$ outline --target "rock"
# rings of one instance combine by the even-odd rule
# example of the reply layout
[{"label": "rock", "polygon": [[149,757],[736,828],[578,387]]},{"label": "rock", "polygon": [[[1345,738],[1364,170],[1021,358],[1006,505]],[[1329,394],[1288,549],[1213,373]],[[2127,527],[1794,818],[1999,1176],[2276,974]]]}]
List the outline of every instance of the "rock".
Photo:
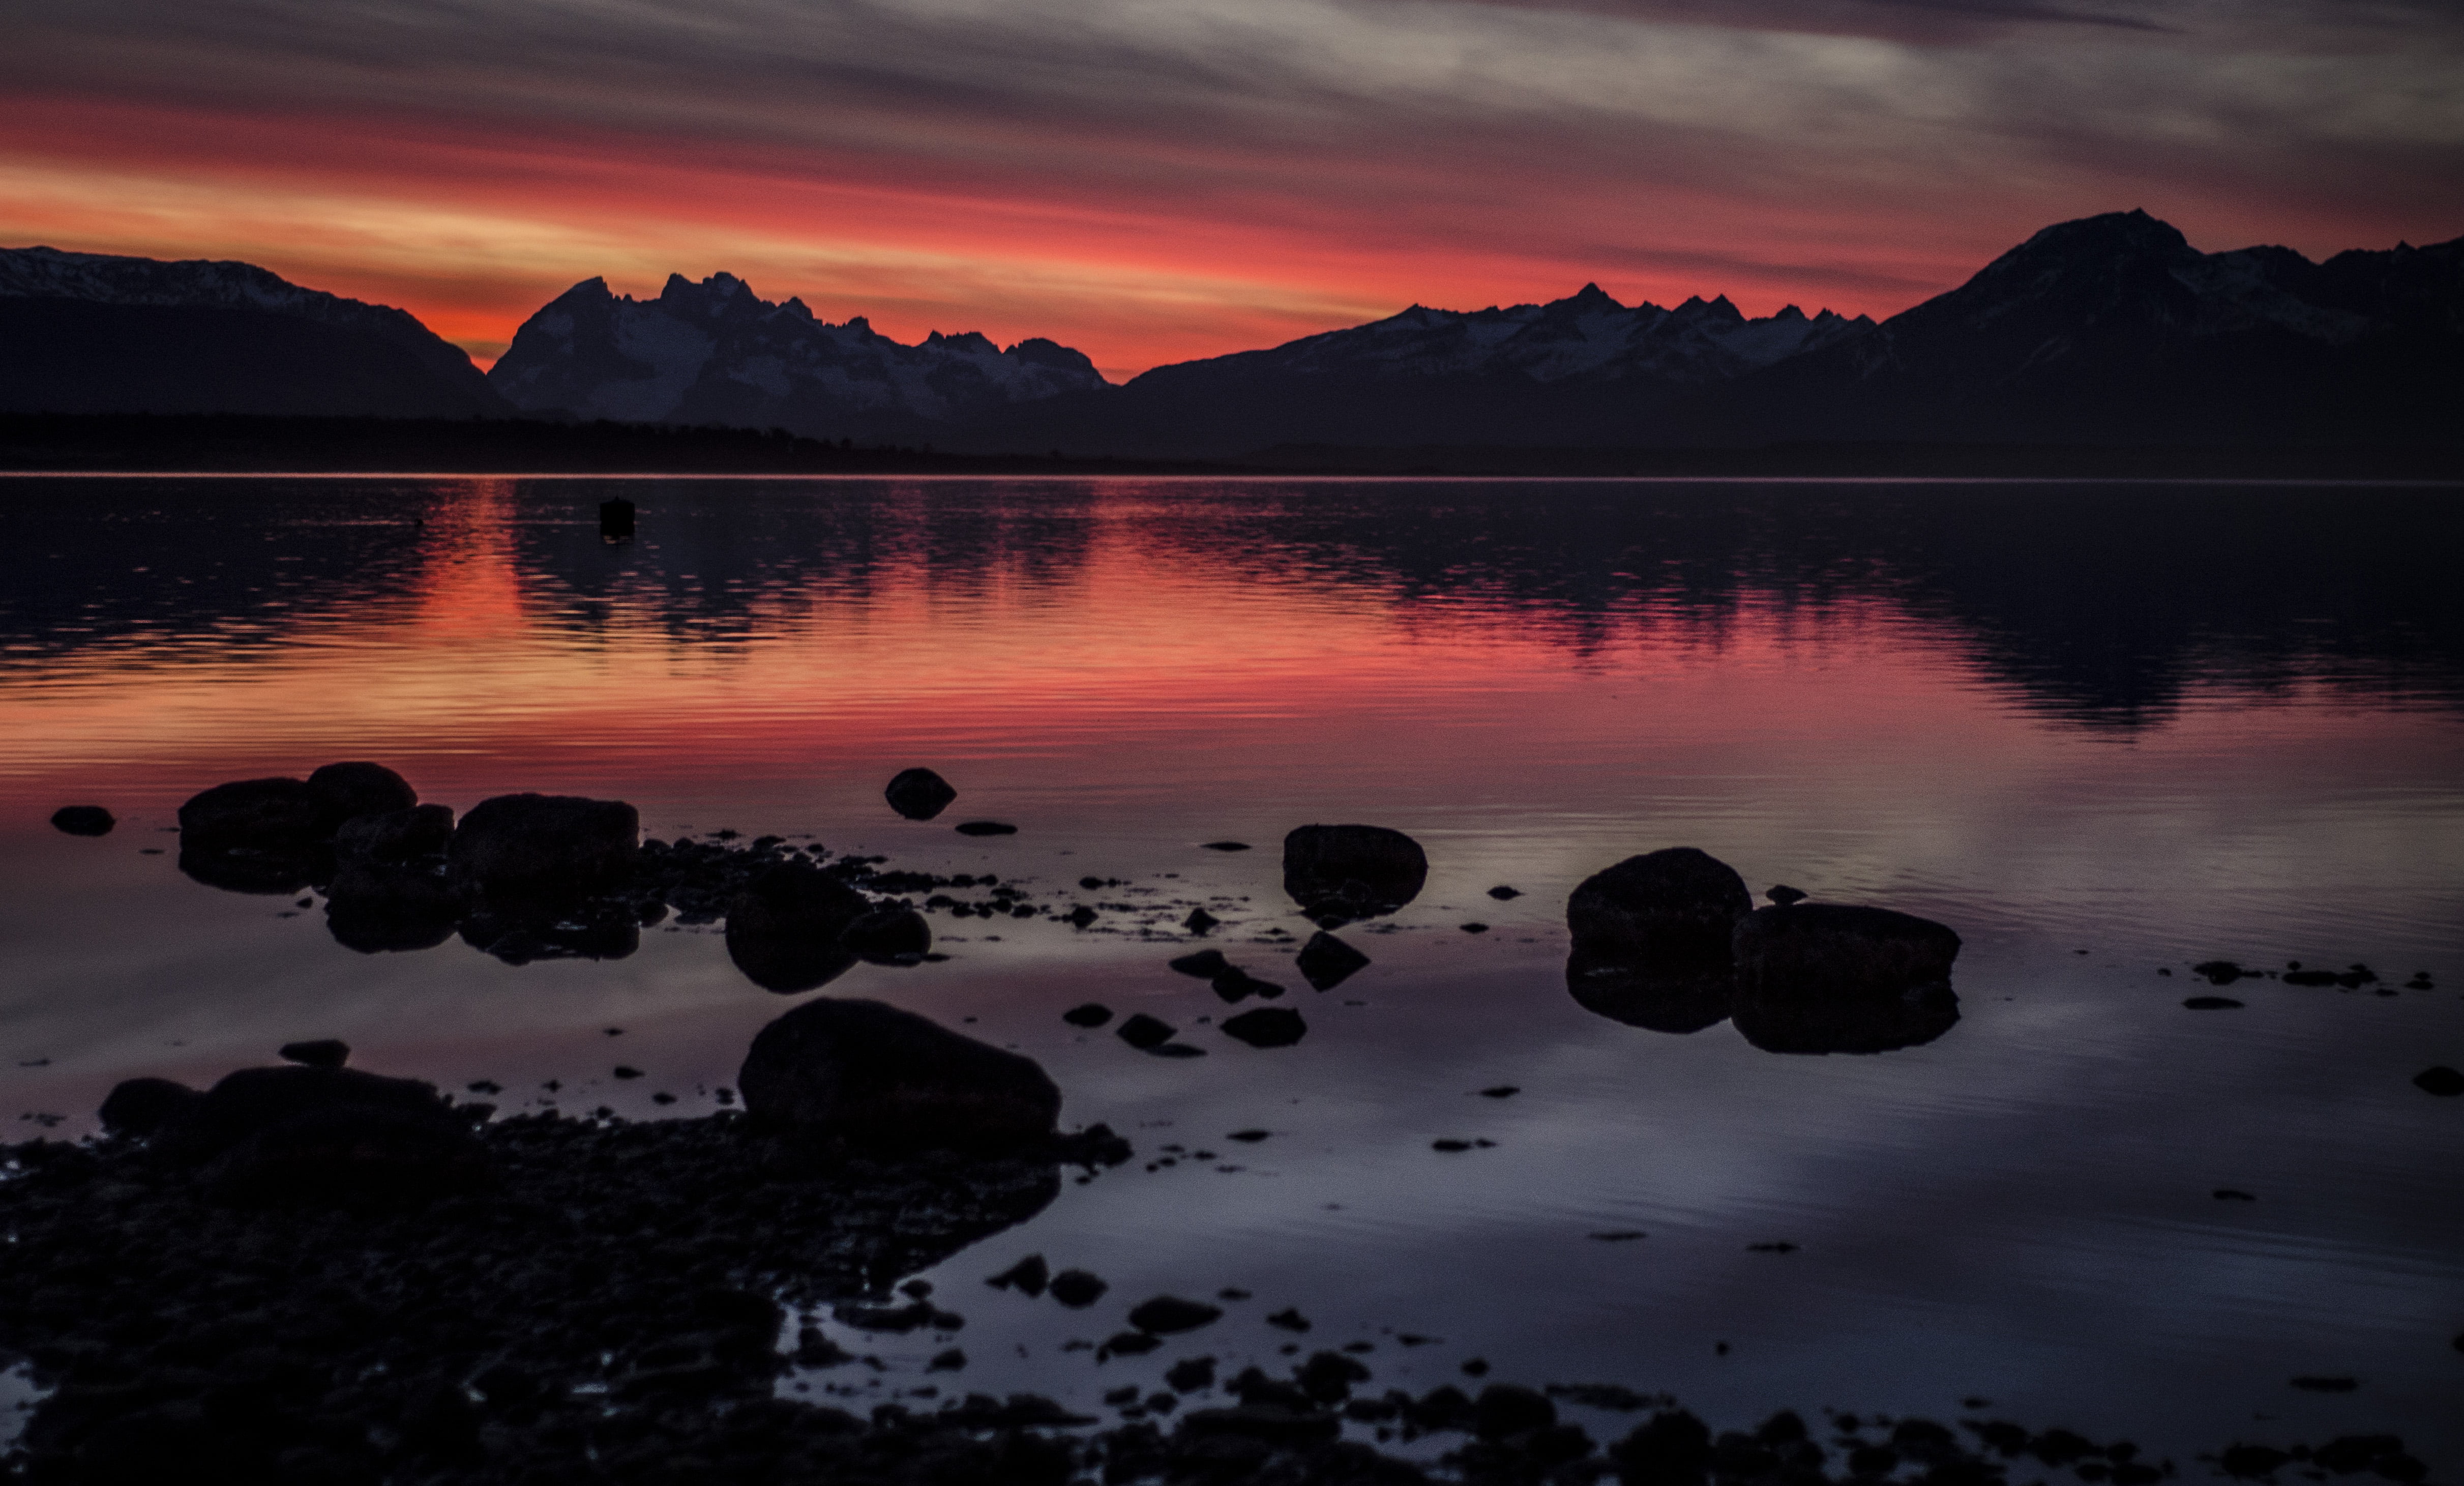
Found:
[{"label": "rock", "polygon": [[339,1069],[347,1063],[352,1051],[347,1044],[338,1039],[318,1039],[287,1043],[278,1050],[278,1055],[286,1061],[313,1068]]},{"label": "rock", "polygon": [[1169,962],[1169,967],[1178,973],[1211,981],[1232,967],[1221,951],[1210,948],[1176,958]]},{"label": "rock", "polygon": [[448,878],[438,873],[416,866],[363,858],[342,863],[334,874],[325,905],[328,931],[338,943],[363,953],[422,950],[444,943],[462,922],[468,905]]},{"label": "rock", "polygon": [[1486,896],[1501,901],[1510,900],[1523,896],[1521,891],[1509,885],[1500,884],[1486,890]]},{"label": "rock", "polygon": [[225,891],[260,896],[290,896],[330,876],[331,856],[321,846],[313,843],[273,847],[192,844],[184,836],[177,860],[179,870],[193,880]]},{"label": "rock", "polygon": [[319,843],[331,833],[319,796],[303,781],[285,777],[237,781],[215,786],[189,798],[178,810],[184,856],[192,851],[242,848],[257,851],[305,848]]},{"label": "rock", "polygon": [[1092,1029],[1102,1027],[1111,1021],[1113,1013],[1106,1007],[1099,1003],[1089,1002],[1065,1011],[1062,1018],[1067,1024],[1085,1029]]},{"label": "rock", "polygon": [[998,1289],[1015,1288],[1030,1297],[1041,1297],[1046,1290],[1050,1277],[1050,1273],[1044,1257],[1039,1253],[1025,1256],[1008,1270],[987,1278],[986,1283]]},{"label": "rock", "polygon": [[1095,1303],[1108,1291],[1109,1286],[1097,1276],[1081,1270],[1071,1269],[1063,1271],[1052,1277],[1048,1291],[1057,1302],[1069,1309],[1084,1309]]},{"label": "rock", "polygon": [[125,1080],[115,1086],[99,1109],[99,1118],[107,1132],[135,1139],[148,1137],[190,1116],[204,1096],[198,1091],[166,1078],[142,1077]]},{"label": "rock", "polygon": [[739,1073],[737,1087],[749,1114],[757,1119],[864,1149],[994,1151],[1020,1147],[1053,1135],[1061,1093],[1034,1061],[950,1031],[926,1018],[872,1001],[823,999],[808,1003],[773,1021],[757,1035]]},{"label": "rock", "polygon": [[933,769],[918,766],[905,769],[893,777],[885,789],[885,798],[896,813],[909,820],[931,821],[957,799],[957,791]]},{"label": "rock", "polygon": [[1195,1046],[1175,1041],[1169,1041],[1163,1044],[1145,1050],[1155,1056],[1172,1059],[1182,1059],[1207,1056],[1205,1050]]},{"label": "rock", "polygon": [[363,860],[396,863],[423,857],[441,856],[447,852],[454,832],[455,818],[451,807],[429,804],[403,810],[362,813],[345,821],[336,831],[334,848],[338,861]]},{"label": "rock", "polygon": [[522,911],[477,910],[465,917],[458,931],[466,943],[509,965],[521,965],[538,961],[566,959],[609,960],[627,958],[639,948],[638,927],[632,912],[627,905],[593,901],[562,915],[550,915],[535,907]]},{"label": "rock", "polygon": [[1583,880],[1569,898],[1568,920],[1575,949],[1592,960],[1668,968],[1727,964],[1734,926],[1751,911],[1751,899],[1741,877],[1731,868],[1697,849],[1680,847],[1630,857]]},{"label": "rock", "polygon": [[2235,1009],[2244,1009],[2245,1003],[2236,999],[2220,996],[2195,996],[2183,1000],[2183,1008],[2197,1010]]},{"label": "rock", "polygon": [[840,879],[806,862],[791,861],[765,868],[729,903],[724,937],[730,958],[756,985],[779,993],[796,993],[822,986],[852,967],[857,955],[842,942],[850,929],[873,911],[868,899]]},{"label": "rock", "polygon": [[1201,849],[1228,853],[1243,852],[1252,849],[1248,843],[1233,840],[1220,840],[1201,844]]},{"label": "rock", "polygon": [[1096,921],[1098,916],[1096,910],[1090,906],[1082,903],[1074,907],[1068,914],[1064,916],[1064,920],[1080,929],[1085,929]]},{"label": "rock", "polygon": [[1215,1358],[1209,1356],[1185,1359],[1174,1364],[1164,1375],[1166,1385],[1179,1393],[1187,1393],[1213,1386],[1216,1375]]},{"label": "rock", "polygon": [[1309,1358],[1294,1373],[1295,1382],[1312,1403],[1329,1407],[1347,1398],[1354,1385],[1369,1381],[1372,1375],[1369,1368],[1354,1359],[1340,1352],[1321,1350]]},{"label": "rock", "polygon": [[622,884],[640,857],[638,811],[628,803],[523,792],[486,799],[461,817],[447,853],[453,878],[473,892],[497,902],[565,902]]},{"label": "rock", "polygon": [[1947,984],[1913,985],[1897,994],[1838,997],[1739,990],[1730,1009],[1735,1026],[1749,1044],[1765,1052],[1795,1054],[1873,1054],[1900,1050],[1933,1042],[1959,1021],[1958,998]]},{"label": "rock", "polygon": [[1236,1407],[1194,1410],[1182,1418],[1177,1433],[1194,1440],[1227,1435],[1253,1438],[1270,1446],[1297,1448],[1330,1443],[1340,1437],[1340,1417],[1332,1412],[1296,1411],[1269,1405],[1243,1405]]},{"label": "rock", "polygon": [[1169,1042],[1175,1034],[1175,1028],[1151,1015],[1142,1012],[1131,1014],[1116,1031],[1116,1035],[1134,1048],[1144,1051],[1155,1048]]},{"label": "rock", "polygon": [[382,765],[364,761],[329,764],[312,772],[305,784],[318,803],[322,830],[329,834],[345,822],[362,815],[408,810],[418,804],[417,792],[397,773]]},{"label": "rock", "polygon": [[904,957],[918,957],[930,951],[933,941],[929,924],[922,915],[911,909],[887,906],[870,909],[849,923],[840,939],[845,949],[868,960],[892,960]]},{"label": "rock", "polygon": [[1279,999],[1285,992],[1281,986],[1254,977],[1244,970],[1229,965],[1210,981],[1210,987],[1225,1004],[1236,1004],[1253,995],[1269,1000]]},{"label": "rock", "polygon": [[1662,1410],[1609,1450],[1609,1460],[1617,1470],[1621,1486],[1701,1486],[1711,1459],[1711,1435],[1705,1422],[1685,1410]]},{"label": "rock", "polygon": [[2464,1095],[2464,1074],[2452,1067],[2441,1065],[2424,1070],[2412,1079],[2414,1086],[2435,1097],[2449,1098]]},{"label": "rock", "polygon": [[1012,824],[987,820],[975,820],[962,823],[955,828],[958,833],[973,837],[1001,836],[1017,833],[1019,828]]},{"label": "rock", "polygon": [[1256,1048],[1266,1049],[1289,1046],[1301,1041],[1307,1031],[1306,1023],[1299,1013],[1288,1009],[1272,1008],[1255,1009],[1224,1020],[1220,1026],[1223,1033]]},{"label": "rock", "polygon": [[346,1068],[282,1066],[242,1069],[226,1076],[208,1091],[178,1132],[183,1152],[192,1157],[214,1156],[265,1130],[298,1118],[346,1106],[387,1110],[411,1119],[435,1119],[464,1129],[461,1121],[432,1085],[414,1079],[384,1076]]},{"label": "rock", "polygon": [[97,837],[108,834],[116,826],[116,819],[107,809],[98,806],[63,806],[50,816],[50,823],[61,832],[78,836]]},{"label": "rock", "polygon": [[1222,1317],[1221,1308],[1169,1296],[1159,1296],[1133,1307],[1128,1315],[1129,1323],[1139,1331],[1158,1336],[1176,1335],[1202,1327]]},{"label": "rock", "polygon": [[1424,885],[1428,868],[1425,853],[1410,836],[1388,829],[1363,825],[1307,825],[1288,832],[1284,844],[1284,889],[1312,919],[1345,920],[1389,913],[1415,899]]},{"label": "rock", "polygon": [[2202,976],[2214,986],[2227,986],[2241,978],[2261,978],[2258,973],[2243,969],[2235,962],[2217,960],[2198,964],[2191,967],[2192,973]]},{"label": "rock", "polygon": [[453,1118],[344,1102],[300,1114],[262,1129],[215,1157],[202,1172],[207,1190],[215,1201],[231,1204],[363,1208],[418,1206],[448,1196],[487,1189],[494,1181],[485,1149],[465,1123]]},{"label": "rock", "polygon": [[1734,978],[1727,966],[1680,963],[1670,969],[1639,967],[1619,956],[1602,961],[1580,949],[1569,958],[1565,976],[1570,994],[1586,1010],[1624,1024],[1668,1034],[1690,1035],[1728,1018],[1734,999]]},{"label": "rock", "polygon": [[1474,1431],[1483,1439],[1499,1439],[1551,1426],[1557,1421],[1554,1406],[1542,1392],[1507,1383],[1485,1386],[1475,1400]]},{"label": "rock", "polygon": [[1196,908],[1184,919],[1182,926],[1191,933],[1201,936],[1220,924],[1221,920],[1206,911],[1203,907]]},{"label": "rock", "polygon": [[1810,896],[1802,891],[1787,885],[1775,885],[1766,890],[1764,895],[1772,904],[1785,907],[1804,900]]},{"label": "rock", "polygon": [[1351,944],[1325,931],[1318,931],[1305,943],[1296,960],[1296,966],[1312,988],[1321,992],[1330,990],[1371,963],[1368,957]]},{"label": "rock", "polygon": [[1757,910],[1735,924],[1731,946],[1741,994],[1887,998],[1915,986],[1947,985],[1962,941],[1946,925],[1886,909],[1835,904],[1800,904]]}]

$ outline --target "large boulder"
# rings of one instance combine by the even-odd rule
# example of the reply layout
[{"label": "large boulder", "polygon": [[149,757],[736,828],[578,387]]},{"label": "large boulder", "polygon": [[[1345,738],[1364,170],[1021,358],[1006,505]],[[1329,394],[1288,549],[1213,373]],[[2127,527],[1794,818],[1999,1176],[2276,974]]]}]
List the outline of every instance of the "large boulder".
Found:
[{"label": "large boulder", "polygon": [[1756,995],[1805,998],[1888,998],[1916,986],[1947,985],[1962,942],[1955,932],[1938,922],[1885,909],[1854,905],[1795,903],[1762,909],[1739,920],[1732,928],[1731,947],[1740,990]]},{"label": "large boulder", "polygon": [[753,1041],[737,1082],[747,1112],[760,1120],[866,1150],[952,1149],[979,1152],[1016,1148],[1052,1136],[1061,1101],[1060,1092],[1036,1062],[949,1031],[923,1017],[872,1001],[819,999],[793,1009],[765,1027]]},{"label": "large boulder", "polygon": [[116,826],[116,817],[104,807],[89,805],[65,806],[55,810],[50,818],[51,824],[61,832],[78,836],[97,837],[108,834]]},{"label": "large boulder", "polygon": [[498,902],[565,902],[620,885],[629,875],[639,856],[639,817],[631,804],[580,797],[523,793],[485,799],[461,817],[446,854],[454,878],[473,892]]},{"label": "large boulder", "polygon": [[98,1111],[99,1120],[110,1134],[135,1138],[148,1137],[189,1117],[204,1096],[198,1091],[174,1081],[158,1077],[140,1077],[122,1081],[114,1087]]},{"label": "large boulder", "polygon": [[184,852],[240,848],[261,851],[312,847],[331,834],[320,795],[302,780],[279,777],[230,782],[201,791],[180,806],[178,816]]},{"label": "large boulder", "polygon": [[730,959],[756,984],[776,992],[792,993],[815,988],[849,969],[858,956],[843,943],[845,936],[872,911],[869,899],[840,879],[806,862],[785,862],[763,870],[729,904],[724,936]]},{"label": "large boulder", "polygon": [[957,797],[957,792],[944,778],[932,769],[918,766],[905,769],[892,778],[885,790],[885,799],[898,814],[910,820],[928,821],[937,817]]},{"label": "large boulder", "polygon": [[461,922],[467,910],[465,900],[445,875],[417,865],[383,860],[344,860],[334,873],[325,905],[329,932],[338,943],[363,953],[427,949],[446,942]]},{"label": "large boulder", "polygon": [[1575,950],[1590,960],[1672,967],[1721,964],[1727,960],[1734,924],[1751,911],[1751,900],[1744,881],[1732,868],[1698,849],[1679,847],[1630,857],[1585,879],[1569,898],[1568,921]]},{"label": "large boulder", "polygon": [[231,1203],[358,1207],[411,1205],[484,1187],[492,1178],[485,1151],[466,1121],[427,1083],[339,1068],[291,1066],[245,1069],[229,1075],[159,1131],[158,1142],[168,1155],[195,1166],[210,1196]]},{"label": "large boulder", "polygon": [[364,812],[347,819],[336,830],[334,853],[341,861],[363,860],[393,862],[443,855],[450,846],[455,824],[453,811],[448,806],[429,804],[398,810]]},{"label": "large boulder", "polygon": [[1425,883],[1429,862],[1419,843],[1400,832],[1368,825],[1306,825],[1290,831],[1284,841],[1284,889],[1313,920],[1344,921],[1392,912],[1417,898]]},{"label": "large boulder", "polygon": [[305,783],[319,805],[323,829],[329,833],[346,821],[362,815],[411,810],[418,802],[417,793],[397,772],[374,763],[354,761],[327,765],[315,770]]}]

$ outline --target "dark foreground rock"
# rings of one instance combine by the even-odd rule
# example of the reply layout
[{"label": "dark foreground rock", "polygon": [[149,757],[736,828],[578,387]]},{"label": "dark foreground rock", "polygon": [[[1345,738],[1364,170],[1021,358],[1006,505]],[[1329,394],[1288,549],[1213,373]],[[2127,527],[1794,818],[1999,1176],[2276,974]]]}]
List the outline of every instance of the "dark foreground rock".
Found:
[{"label": "dark foreground rock", "polygon": [[759,987],[785,994],[813,989],[853,966],[859,955],[842,942],[848,931],[873,910],[865,896],[818,867],[803,862],[786,862],[762,871],[729,906],[725,931],[727,950],[734,963]]},{"label": "dark foreground rock", "polygon": [[116,819],[110,810],[100,806],[84,805],[63,807],[54,811],[49,822],[61,832],[77,836],[97,837],[108,834],[116,825]]},{"label": "dark foreground rock", "polygon": [[1962,942],[1956,933],[1941,923],[1890,910],[1856,905],[1798,903],[1758,910],[1736,923],[1731,947],[1740,989],[1764,996],[1887,998],[1916,986],[1947,985]]},{"label": "dark foreground rock", "polygon": [[823,999],[801,1006],[768,1025],[756,1036],[739,1074],[737,1084],[748,1113],[758,1120],[859,1150],[898,1151],[928,1149],[995,1151],[1018,1148],[1051,1139],[1061,1101],[1059,1090],[1034,1061],[951,1031],[921,1016],[873,1001]]},{"label": "dark foreground rock", "polygon": [[446,855],[454,878],[475,897],[505,904],[553,903],[572,900],[622,885],[639,856],[639,817],[629,803],[521,792],[485,799],[461,817]]},{"label": "dark foreground rock", "polygon": [[918,766],[903,770],[892,778],[885,789],[885,798],[896,813],[909,820],[929,821],[940,814],[957,796],[957,790],[933,769]]},{"label": "dark foreground rock", "polygon": [[1681,965],[1670,970],[1637,966],[1620,956],[1601,959],[1578,950],[1569,958],[1565,975],[1570,995],[1587,1010],[1624,1024],[1668,1034],[1692,1034],[1728,1018],[1734,998],[1734,979],[1727,967]]},{"label": "dark foreground rock", "polygon": [[1416,898],[1424,885],[1428,868],[1425,853],[1418,843],[1402,832],[1373,825],[1304,825],[1288,832],[1284,842],[1283,877],[1285,891],[1309,915],[1323,924],[1390,913]]},{"label": "dark foreground rock", "polygon": [[1351,944],[1330,933],[1319,931],[1306,943],[1296,958],[1296,966],[1312,988],[1321,992],[1330,990],[1371,963],[1370,958]]},{"label": "dark foreground rock", "polygon": [[322,828],[329,834],[359,815],[407,811],[418,804],[418,794],[401,775],[383,765],[371,762],[354,761],[326,765],[312,772],[305,784],[319,806]]},{"label": "dark foreground rock", "polygon": [[1960,1019],[1958,997],[1947,985],[1935,981],[1881,995],[1833,997],[1740,989],[1730,1011],[1736,1029],[1752,1045],[1766,1052],[1796,1054],[1872,1054],[1896,1051],[1931,1042],[1947,1032]]},{"label": "dark foreground rock", "polygon": [[225,783],[198,792],[181,806],[177,814],[185,851],[246,848],[260,851],[309,847],[330,836],[332,829],[319,795],[303,781],[284,776]]},{"label": "dark foreground rock", "polygon": [[336,831],[334,848],[337,858],[342,861],[363,860],[395,863],[429,858],[442,860],[449,848],[455,827],[454,813],[449,806],[430,804],[364,813],[346,819]]},{"label": "dark foreground rock", "polygon": [[357,858],[341,863],[332,876],[325,905],[328,929],[338,943],[363,953],[421,950],[445,943],[461,924],[467,904],[438,865]]},{"label": "dark foreground rock", "polygon": [[1637,967],[1672,968],[1727,964],[1733,927],[1751,911],[1751,899],[1741,876],[1730,867],[1698,849],[1679,847],[1630,857],[1583,880],[1569,898],[1568,922],[1575,950],[1595,962],[1621,961]]}]

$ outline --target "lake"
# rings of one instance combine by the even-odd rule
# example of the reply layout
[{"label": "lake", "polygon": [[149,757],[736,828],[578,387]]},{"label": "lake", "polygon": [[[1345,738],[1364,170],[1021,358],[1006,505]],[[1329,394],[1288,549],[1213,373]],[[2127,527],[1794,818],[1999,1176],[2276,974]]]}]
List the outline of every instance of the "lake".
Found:
[{"label": "lake", "polygon": [[[2414,1086],[2427,1066],[2464,1066],[2464,512],[2454,487],[2097,483],[13,477],[0,482],[0,1064],[11,1140],[81,1136],[115,1081],[153,1074],[203,1084],[296,1038],[345,1038],[357,1068],[502,1089],[499,1105],[655,1118],[710,1114],[758,1030],[791,1006],[734,967],[715,923],[666,919],[619,958],[505,961],[465,944],[363,954],[331,935],[318,894],[226,893],[180,872],[175,810],[208,785],[370,758],[457,810],[517,789],[624,798],[653,838],[778,834],[935,874],[991,875],[1056,913],[932,919],[938,963],[859,965],[818,994],[879,998],[1036,1058],[1065,1092],[1064,1125],[1109,1122],[1138,1157],[922,1275],[966,1320],[967,1389],[1033,1389],[1085,1408],[1199,1348],[1230,1363],[1358,1341],[1382,1387],[1491,1377],[1667,1391],[1724,1429],[1791,1408],[2007,1417],[2134,1440],[2182,1465],[2225,1444],[2395,1431],[2440,1474],[2464,1468],[2464,1105]],[[1768,886],[1934,918],[1960,933],[1955,1025],[1891,1052],[1767,1052],[1730,1021],[1662,1031],[1589,1009],[1569,989],[1567,896],[1593,872],[1666,846],[1698,846]],[[1284,833],[1321,821],[1393,827],[1426,848],[1427,887],[1397,913],[1339,930],[1372,964],[1322,993],[1292,967],[1311,926],[1281,888]],[[1258,1050],[1217,1030],[1229,1007],[1166,962],[1204,943],[1280,986],[1309,1027],[1298,1046]],[[1118,1300],[1248,1291],[1196,1345],[1095,1362]],[[829,1383],[876,1401],[925,1386],[939,1341],[837,1330],[880,1366]],[[1111,1298],[1083,1314],[980,1283],[1029,1253],[1103,1276]],[[1159,1059],[1060,1017],[1084,1001],[1163,1018],[1207,1056]],[[960,791],[938,821],[900,819],[882,787],[922,764]],[[99,839],[54,832],[52,810],[88,802],[120,817]],[[614,494],[640,505],[632,541],[603,541],[596,506]],[[2219,959],[2268,973],[2211,987],[2189,967]],[[1200,942],[1180,925],[1193,905],[1223,920]],[[2298,965],[2351,984],[2287,984]]]}]

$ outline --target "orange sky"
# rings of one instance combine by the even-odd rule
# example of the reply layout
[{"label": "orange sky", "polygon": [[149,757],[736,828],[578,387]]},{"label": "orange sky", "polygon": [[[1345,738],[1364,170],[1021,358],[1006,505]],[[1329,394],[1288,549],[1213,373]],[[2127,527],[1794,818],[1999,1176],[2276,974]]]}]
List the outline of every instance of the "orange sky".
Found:
[{"label": "orange sky", "polygon": [[487,363],[526,315],[578,279],[603,275],[619,293],[652,294],[668,274],[737,273],[769,299],[798,295],[827,320],[861,314],[899,340],[976,328],[1004,344],[1041,334],[1082,348],[1116,380],[1156,364],[1271,344],[1424,302],[1457,308],[1564,296],[1592,279],[1626,301],[1727,293],[1750,314],[1796,304],[1884,316],[1952,284],[2041,225],[2097,211],[2144,206],[2209,250],[2280,241],[2314,255],[2464,233],[2464,115],[2454,80],[2458,28],[2425,8],[2409,27],[2289,0],[2267,25],[2186,27],[2158,0],[2086,18],[2014,0],[1749,0],[1712,23],[1680,0],[1639,0],[1609,11],[1394,0],[1265,0],[1238,11],[1194,0],[1027,0],[994,11],[953,0],[521,5],[475,17],[436,0],[363,11],[253,0],[201,16],[160,0],[115,0],[21,24],[0,70],[0,245],[254,261],[311,287],[404,306]]}]

